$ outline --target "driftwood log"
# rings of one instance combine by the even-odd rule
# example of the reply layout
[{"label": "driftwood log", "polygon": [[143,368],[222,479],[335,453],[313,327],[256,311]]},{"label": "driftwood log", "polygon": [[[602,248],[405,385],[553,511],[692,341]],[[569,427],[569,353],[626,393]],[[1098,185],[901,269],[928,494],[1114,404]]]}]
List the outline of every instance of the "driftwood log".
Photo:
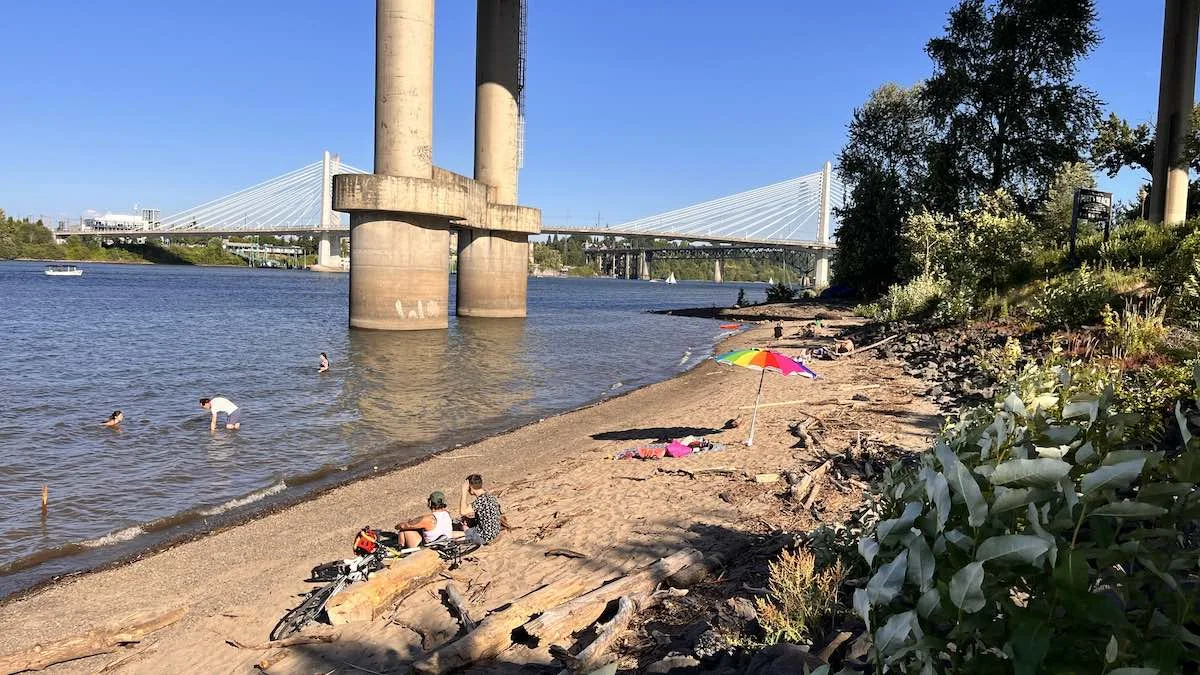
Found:
[{"label": "driftwood log", "polygon": [[248,643],[232,639],[226,640],[226,643],[239,649],[252,650],[264,650],[309,644],[332,643],[340,639],[340,631],[335,633],[291,636],[277,641]]},{"label": "driftwood log", "polygon": [[441,647],[413,665],[414,671],[428,673],[442,673],[457,669],[478,661],[494,657],[512,644],[512,631],[529,620],[530,616],[577,596],[593,586],[594,580],[588,577],[569,577],[548,584],[512,602],[509,606],[486,617],[474,630],[460,638]]},{"label": "driftwood log", "polygon": [[179,608],[164,612],[143,612],[129,616],[117,625],[90,631],[80,636],[69,638],[45,645],[38,645],[30,649],[0,657],[0,673],[7,675],[33,670],[40,670],[56,664],[96,655],[113,653],[123,645],[140,642],[148,635],[176,622],[186,614],[186,608]]},{"label": "driftwood log", "polygon": [[609,602],[625,595],[633,599],[652,593],[659,584],[683,567],[704,560],[701,552],[695,549],[686,549],[661,559],[650,565],[564,603],[546,610],[538,617],[524,624],[520,631],[530,638],[545,643],[553,643],[595,622],[603,612]]},{"label": "driftwood log", "polygon": [[447,583],[444,589],[444,595],[446,603],[453,609],[459,620],[464,631],[469,633],[476,627],[477,623],[472,618],[470,614],[469,608],[461,592],[455,583],[452,581]]},{"label": "driftwood log", "polygon": [[564,675],[570,672],[587,673],[607,663],[605,655],[614,640],[626,627],[636,611],[636,604],[628,596],[620,596],[616,614],[607,622],[597,625],[597,633],[595,639],[585,648],[575,655],[571,655],[567,649],[558,645],[552,645],[549,650],[552,656],[568,668],[558,675]]},{"label": "driftwood log", "polygon": [[810,495],[810,492],[815,492],[814,488],[816,481],[820,480],[828,470],[831,465],[831,460],[827,460],[811,472],[803,476],[798,484],[793,486],[790,490],[790,497],[795,501],[800,502]]},{"label": "driftwood log", "polygon": [[395,602],[411,589],[418,587],[438,575],[444,563],[435,551],[424,549],[393,562],[388,568],[374,574],[365,582],[351,585],[331,598],[326,605],[326,612],[331,624],[340,625],[355,621],[369,621],[380,617]]}]

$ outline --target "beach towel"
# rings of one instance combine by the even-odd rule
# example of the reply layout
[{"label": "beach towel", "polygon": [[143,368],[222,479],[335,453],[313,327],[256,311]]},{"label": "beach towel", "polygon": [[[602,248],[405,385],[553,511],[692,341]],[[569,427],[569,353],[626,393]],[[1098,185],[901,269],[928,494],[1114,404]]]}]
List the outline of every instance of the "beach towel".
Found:
[{"label": "beach towel", "polygon": [[663,444],[653,444],[624,450],[613,456],[613,459],[660,459],[664,457],[666,453],[666,446]]},{"label": "beach towel", "polygon": [[692,453],[692,448],[676,440],[667,445],[665,449],[666,454],[673,458],[681,457]]}]

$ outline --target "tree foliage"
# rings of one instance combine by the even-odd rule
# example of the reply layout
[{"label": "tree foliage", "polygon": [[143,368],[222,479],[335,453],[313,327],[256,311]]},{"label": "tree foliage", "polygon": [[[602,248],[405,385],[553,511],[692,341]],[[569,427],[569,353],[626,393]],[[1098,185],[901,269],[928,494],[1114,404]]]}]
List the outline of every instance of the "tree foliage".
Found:
[{"label": "tree foliage", "polygon": [[879,295],[895,278],[899,257],[900,234],[904,221],[922,199],[927,178],[925,154],[934,135],[919,87],[907,88],[887,83],[873,92],[865,104],[854,111],[848,130],[848,139],[838,158],[839,171],[849,190],[847,207],[839,209],[838,251],[833,270],[835,281],[858,289],[867,296]]},{"label": "tree foliage", "polygon": [[[1059,170],[1051,182],[1046,197],[1039,207],[1037,218],[1040,227],[1037,234],[1038,243],[1045,247],[1065,247],[1069,241],[1075,191],[1080,188],[1095,188],[1096,182],[1090,167],[1083,162],[1065,163]],[[1080,234],[1085,235],[1096,228],[1085,221],[1080,223]]]},{"label": "tree foliage", "polygon": [[933,76],[927,80],[924,93],[931,115],[944,130],[930,152],[932,206],[949,213],[971,202],[979,194],[1005,188],[1024,212],[1030,215],[1062,163],[1081,161],[1080,139],[1088,138],[1099,116],[1099,100],[1092,91],[1073,82],[1077,63],[1100,41],[1094,27],[1096,13],[1092,0],[963,0],[950,12],[943,36],[930,40],[925,50],[936,66]]}]

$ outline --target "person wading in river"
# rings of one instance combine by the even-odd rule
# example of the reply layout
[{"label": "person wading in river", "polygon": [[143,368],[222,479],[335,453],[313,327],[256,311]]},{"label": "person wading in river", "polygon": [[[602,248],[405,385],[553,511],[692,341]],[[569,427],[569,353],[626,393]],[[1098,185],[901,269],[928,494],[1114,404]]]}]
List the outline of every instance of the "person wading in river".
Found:
[{"label": "person wading in river", "polygon": [[226,421],[225,428],[231,430],[240,429],[240,408],[227,398],[218,396],[218,397],[200,399],[200,406],[204,409],[209,410],[211,414],[210,426],[210,430],[215,431],[217,427],[219,413],[224,413],[226,416]]}]

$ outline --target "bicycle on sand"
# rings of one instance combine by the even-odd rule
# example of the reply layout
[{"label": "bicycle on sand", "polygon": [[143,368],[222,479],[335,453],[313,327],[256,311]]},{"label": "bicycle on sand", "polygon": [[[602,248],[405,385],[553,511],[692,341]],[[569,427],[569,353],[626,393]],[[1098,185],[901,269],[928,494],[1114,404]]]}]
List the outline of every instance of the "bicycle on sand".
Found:
[{"label": "bicycle on sand", "polygon": [[[361,553],[357,557],[318,565],[312,569],[309,581],[328,583],[307,593],[299,605],[287,612],[270,633],[271,641],[279,640],[297,633],[308,624],[318,619],[330,599],[350,584],[367,580],[373,573],[384,569],[386,559],[398,559],[420,550],[420,548],[400,549],[388,545],[384,540],[397,544],[394,533],[380,533],[365,527],[355,542],[355,553]],[[433,550],[454,569],[458,567],[464,557],[476,551],[481,545],[464,539],[442,538],[421,547]],[[373,533],[374,539],[365,545],[360,545],[366,532]]]}]

